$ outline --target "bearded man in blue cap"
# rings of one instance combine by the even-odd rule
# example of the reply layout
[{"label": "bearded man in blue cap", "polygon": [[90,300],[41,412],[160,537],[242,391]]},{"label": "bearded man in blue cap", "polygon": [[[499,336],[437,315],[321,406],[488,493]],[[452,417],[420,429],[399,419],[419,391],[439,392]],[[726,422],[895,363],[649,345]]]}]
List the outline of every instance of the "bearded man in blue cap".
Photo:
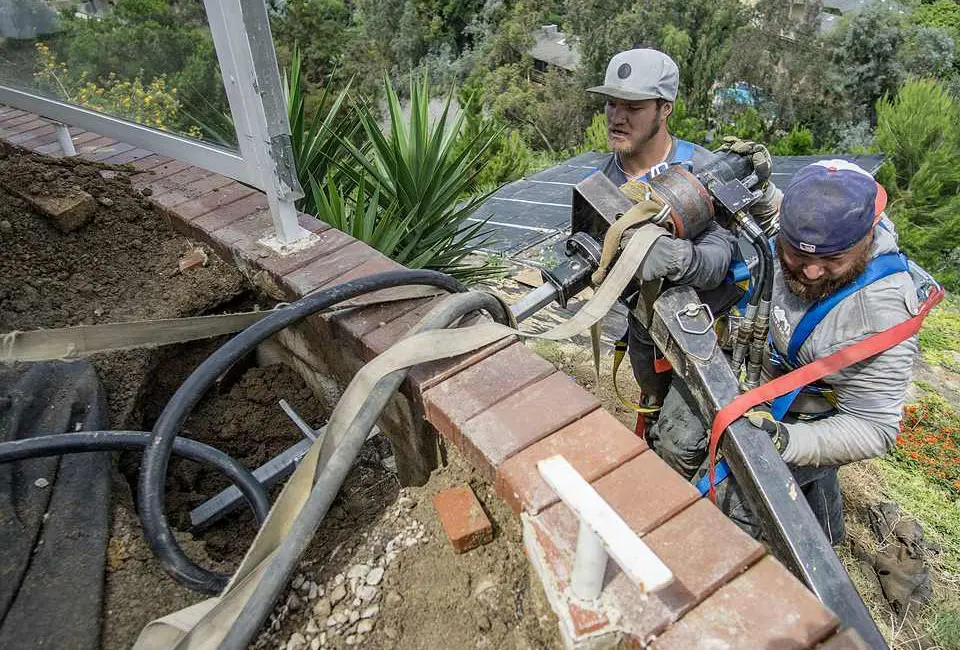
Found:
[{"label": "bearded man in blue cap", "polygon": [[[785,192],[780,211],[780,231],[775,242],[777,254],[772,302],[771,343],[764,374],[767,380],[828,355],[911,318],[918,313],[918,292],[905,258],[899,254],[894,225],[883,215],[887,194],[866,171],[844,160],[829,160],[812,164],[799,171]],[[796,478],[826,534],[835,545],[844,538],[843,515],[837,468],[845,464],[882,455],[894,446],[918,348],[914,336],[872,358],[846,368],[771,405],[775,418],[755,412],[750,421],[767,431]],[[709,423],[703,421],[687,388],[676,380],[664,401],[662,415],[651,432],[651,445],[666,461],[689,479],[708,484],[706,460]],[[749,533],[759,535],[759,526],[732,479],[718,485],[718,505]]]}]

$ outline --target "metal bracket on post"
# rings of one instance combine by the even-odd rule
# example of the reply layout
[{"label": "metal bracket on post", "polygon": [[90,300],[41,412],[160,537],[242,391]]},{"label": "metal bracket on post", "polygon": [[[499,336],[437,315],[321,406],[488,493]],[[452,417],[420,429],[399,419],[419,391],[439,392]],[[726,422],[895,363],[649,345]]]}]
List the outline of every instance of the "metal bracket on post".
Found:
[{"label": "metal bracket on post", "polygon": [[65,156],[70,157],[76,156],[77,154],[68,125],[58,122],[56,125],[56,133],[58,142]]},{"label": "metal bracket on post", "polygon": [[217,53],[233,118],[242,157],[250,169],[250,177],[261,179],[260,186],[266,193],[275,229],[274,235],[260,242],[281,253],[292,252],[312,243],[311,233],[300,226],[294,202],[303,196],[294,165],[287,112],[265,3],[261,0],[204,0],[210,27]]},{"label": "metal bracket on post", "polygon": [[[729,426],[721,442],[722,451],[737,484],[757,518],[777,557],[848,627],[854,627],[870,648],[887,648],[886,643],[839,559],[822,530],[791,472],[767,435],[742,418]],[[650,333],[657,346],[671,363],[677,375],[683,378],[706,422],[711,422],[720,409],[739,395],[739,384],[726,358],[718,349],[716,332],[705,324],[709,317],[701,309],[693,310],[701,301],[690,287],[675,287],[664,292],[654,304],[654,315]],[[692,321],[698,319],[703,322],[684,322],[680,314]]]},{"label": "metal bracket on post", "polygon": [[537,463],[541,476],[580,520],[578,538],[571,583],[573,594],[581,600],[589,601],[597,599],[601,594],[608,557],[612,557],[631,581],[645,593],[663,588],[673,582],[674,576],[670,570],[596,491],[562,456],[557,455]]}]

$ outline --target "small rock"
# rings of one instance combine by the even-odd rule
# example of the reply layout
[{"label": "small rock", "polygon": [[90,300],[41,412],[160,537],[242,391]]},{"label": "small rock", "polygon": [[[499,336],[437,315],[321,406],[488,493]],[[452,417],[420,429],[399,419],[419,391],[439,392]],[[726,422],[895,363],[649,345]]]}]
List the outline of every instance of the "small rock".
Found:
[{"label": "small rock", "polygon": [[352,607],[357,608],[361,606],[362,604],[362,600],[358,597],[353,600],[351,604]]},{"label": "small rock", "polygon": [[145,197],[149,197],[152,196],[153,192],[152,188],[148,187],[145,187],[141,189],[141,195]]},{"label": "small rock", "polygon": [[307,596],[308,600],[314,600],[318,597],[319,593],[318,586],[316,583],[311,583],[308,591]]},{"label": "small rock", "polygon": [[312,635],[318,634],[320,630],[317,624],[315,619],[310,618],[305,629],[305,633]]},{"label": "small rock", "polygon": [[383,577],[384,573],[383,567],[377,567],[371,570],[367,574],[365,578],[367,584],[373,586],[378,585],[381,581]]},{"label": "small rock", "polygon": [[[208,257],[205,251],[201,248],[195,248],[180,258],[178,262],[178,268],[181,273],[191,269],[207,265],[208,261]],[[293,589],[297,589],[304,583],[304,577],[299,574],[300,581]]]},{"label": "small rock", "polygon": [[302,607],[302,603],[300,599],[293,592],[288,596],[287,605],[291,611],[298,611]]},{"label": "small rock", "polygon": [[364,564],[353,565],[348,571],[347,574],[347,578],[362,578],[366,576],[370,571],[370,567]]},{"label": "small rock", "polygon": [[49,486],[49,482],[47,479],[43,478],[39,478],[35,480],[34,485],[39,488],[45,488]]},{"label": "small rock", "polygon": [[307,642],[305,637],[299,633],[294,633],[290,638],[287,644],[287,650],[301,650],[307,646]]},{"label": "small rock", "polygon": [[364,609],[361,613],[361,618],[366,619],[371,618],[375,616],[379,613],[379,605],[374,604]]},{"label": "small rock", "polygon": [[313,613],[317,616],[321,618],[329,616],[332,610],[331,601],[327,598],[321,598],[313,605]]},{"label": "small rock", "polygon": [[321,642],[320,637],[315,637],[317,638],[312,639],[310,643],[310,650],[320,650],[321,646]]},{"label": "small rock", "polygon": [[399,636],[397,630],[392,627],[385,627],[384,630],[384,634],[388,639],[392,640],[396,640]]},{"label": "small rock", "polygon": [[8,233],[12,231],[12,225],[10,221],[6,220],[0,220],[0,232],[4,233]]},{"label": "small rock", "polygon": [[357,622],[360,618],[360,613],[355,610],[350,610],[347,612],[348,618],[348,623],[352,625]]},{"label": "small rock", "polygon": [[340,585],[344,583],[345,581],[345,577],[342,573],[336,575],[334,580],[334,584],[336,585]]},{"label": "small rock", "polygon": [[291,585],[292,589],[298,589],[302,586],[305,581],[305,575],[298,573],[293,579]]},{"label": "small rock", "polygon": [[320,636],[320,640],[322,645],[326,645],[327,641],[327,634],[326,632],[322,632]]},{"label": "small rock", "polygon": [[356,635],[350,635],[346,637],[345,642],[346,645],[355,645],[357,641],[357,639]]},{"label": "small rock", "polygon": [[415,500],[409,497],[403,496],[398,499],[397,504],[405,510],[411,510],[418,504]]},{"label": "small rock", "polygon": [[339,623],[337,615],[333,615],[327,618],[327,627],[335,627]]},{"label": "small rock", "polygon": [[110,197],[104,196],[98,197],[98,202],[105,207],[110,207],[115,203]]},{"label": "small rock", "polygon": [[386,599],[386,604],[389,606],[394,606],[398,605],[402,602],[403,598],[399,593],[395,591],[387,592]]},{"label": "small rock", "polygon": [[375,599],[378,593],[377,588],[372,586],[366,585],[361,585],[357,590],[357,595],[363,602],[367,602],[371,601]]},{"label": "small rock", "polygon": [[373,621],[369,620],[361,620],[357,626],[357,630],[358,634],[365,634],[370,632],[373,628]]},{"label": "small rock", "polygon": [[346,587],[342,584],[338,584],[333,590],[330,595],[330,604],[335,605],[345,598],[347,594]]},{"label": "small rock", "polygon": [[482,614],[477,620],[477,626],[480,631],[486,631],[490,629],[491,623],[488,617]]}]

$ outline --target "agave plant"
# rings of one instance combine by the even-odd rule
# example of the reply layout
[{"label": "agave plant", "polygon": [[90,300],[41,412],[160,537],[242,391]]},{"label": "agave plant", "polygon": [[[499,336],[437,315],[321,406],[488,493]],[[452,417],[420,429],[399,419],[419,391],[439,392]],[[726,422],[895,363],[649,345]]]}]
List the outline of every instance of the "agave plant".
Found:
[{"label": "agave plant", "polygon": [[346,104],[350,81],[345,89],[335,95],[326,84],[320,91],[315,102],[316,108],[312,117],[308,119],[299,48],[295,46],[292,55],[289,75],[284,73],[284,89],[290,127],[292,148],[299,181],[305,192],[305,197],[297,203],[298,210],[317,216],[318,210],[314,192],[308,190],[318,181],[328,179],[329,172],[337,170],[334,164],[349,156],[342,143],[355,141],[360,132],[360,123],[356,115]]},{"label": "agave plant", "polygon": [[[314,203],[332,211],[343,210],[337,217],[356,232],[376,234],[380,250],[396,261],[411,268],[432,268],[466,281],[477,281],[498,275],[502,272],[499,265],[488,259],[475,264],[468,262],[467,257],[488,243],[485,221],[470,223],[468,219],[489,194],[476,192],[476,180],[484,162],[484,153],[496,133],[487,127],[472,135],[463,134],[463,115],[450,121],[450,96],[441,114],[431,123],[428,114],[430,95],[426,77],[411,83],[410,118],[404,118],[399,100],[388,79],[384,79],[390,129],[385,133],[380,127],[375,109],[361,103],[356,113],[367,143],[359,147],[344,135],[332,132],[348,155],[344,161],[334,162],[346,181],[338,192],[330,180],[322,186],[314,179],[309,186]],[[395,240],[392,250],[386,250],[386,244]]]}]

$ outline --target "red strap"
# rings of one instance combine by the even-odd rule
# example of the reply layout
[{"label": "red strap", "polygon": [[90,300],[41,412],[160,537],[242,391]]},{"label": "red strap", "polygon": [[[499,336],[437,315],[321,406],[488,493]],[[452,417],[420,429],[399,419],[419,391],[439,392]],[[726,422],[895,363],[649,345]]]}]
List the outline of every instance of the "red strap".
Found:
[{"label": "red strap", "polygon": [[944,295],[944,290],[938,289],[933,292],[921,307],[917,315],[884,331],[875,334],[828,356],[809,363],[756,388],[740,395],[720,410],[713,421],[709,444],[710,499],[716,504],[715,473],[716,450],[722,434],[727,427],[753,407],[785,394],[799,387],[806,386],[856,363],[872,357],[899,344],[917,333],[930,310],[940,302]]}]

